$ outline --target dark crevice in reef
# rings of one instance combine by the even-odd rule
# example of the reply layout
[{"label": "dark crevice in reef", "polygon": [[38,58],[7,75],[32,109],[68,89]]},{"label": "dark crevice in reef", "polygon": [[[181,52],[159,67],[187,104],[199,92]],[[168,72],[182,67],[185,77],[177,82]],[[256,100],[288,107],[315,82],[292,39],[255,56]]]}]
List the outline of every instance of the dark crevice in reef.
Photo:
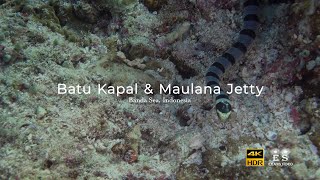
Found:
[{"label": "dark crevice in reef", "polygon": [[190,123],[191,117],[189,116],[188,109],[191,107],[189,106],[183,106],[181,107],[177,110],[176,115],[179,121],[179,125],[183,127],[188,126],[189,126],[191,122]]},{"label": "dark crevice in reef", "polygon": [[159,11],[163,6],[167,4],[167,0],[138,0],[145,5],[150,12],[157,11]]},{"label": "dark crevice in reef", "polygon": [[176,68],[179,73],[182,77],[184,79],[189,79],[197,75],[198,75],[197,71],[191,67],[187,64],[186,63],[185,61],[173,56],[172,54],[169,58],[169,60],[175,64],[176,66]]},{"label": "dark crevice in reef", "polygon": [[296,81],[291,84],[288,85],[288,87],[297,86],[301,86],[302,89],[304,93],[303,94],[300,98],[302,99],[316,97],[320,97],[320,90],[319,92],[320,86],[320,68],[317,68],[311,71],[306,71],[302,73],[302,77],[301,80]]},{"label": "dark crevice in reef", "polygon": [[299,135],[304,135],[308,133],[311,129],[312,128],[312,124],[310,120],[310,116],[309,118],[306,114],[302,114],[301,117],[301,119],[299,123],[297,123],[297,126],[300,132]]},{"label": "dark crevice in reef", "polygon": [[55,166],[56,162],[49,159],[46,159],[43,163],[43,169],[50,169],[54,164]]},{"label": "dark crevice in reef", "polygon": [[[301,86],[303,90],[305,99],[306,98],[315,97],[320,97],[320,93],[319,88],[320,90],[319,74],[320,70],[319,68],[318,72],[314,72],[316,71],[306,73],[302,78],[297,84]],[[317,80],[318,77],[318,82]]]}]

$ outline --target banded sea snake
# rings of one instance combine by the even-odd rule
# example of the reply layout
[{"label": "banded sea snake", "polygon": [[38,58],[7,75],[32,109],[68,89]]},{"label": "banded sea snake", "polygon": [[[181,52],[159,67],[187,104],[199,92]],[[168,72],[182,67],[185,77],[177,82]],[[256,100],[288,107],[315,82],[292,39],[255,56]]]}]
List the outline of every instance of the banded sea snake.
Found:
[{"label": "banded sea snake", "polygon": [[[259,20],[258,16],[259,10],[259,4],[258,0],[246,0],[243,5],[243,27],[239,34],[239,36],[237,40],[222,56],[218,57],[216,61],[209,67],[205,76],[207,86],[211,86],[213,88],[216,86],[220,87],[219,82],[220,82],[220,78],[227,69],[231,66],[244,55],[249,47],[252,43],[256,36],[256,31],[259,24]],[[227,94],[221,90],[220,94],[216,95],[215,99],[215,105],[217,114],[220,120],[227,120],[231,113],[232,108],[231,105],[230,100]],[[269,0],[269,3],[283,3],[294,2],[294,0]]]}]

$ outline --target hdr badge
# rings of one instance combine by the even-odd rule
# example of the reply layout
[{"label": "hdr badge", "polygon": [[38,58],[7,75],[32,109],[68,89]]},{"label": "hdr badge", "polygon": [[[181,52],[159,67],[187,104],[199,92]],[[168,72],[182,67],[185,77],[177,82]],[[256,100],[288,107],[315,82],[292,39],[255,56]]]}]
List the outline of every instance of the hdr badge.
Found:
[{"label": "hdr badge", "polygon": [[250,148],[246,150],[246,166],[264,166],[264,149],[250,149]]}]

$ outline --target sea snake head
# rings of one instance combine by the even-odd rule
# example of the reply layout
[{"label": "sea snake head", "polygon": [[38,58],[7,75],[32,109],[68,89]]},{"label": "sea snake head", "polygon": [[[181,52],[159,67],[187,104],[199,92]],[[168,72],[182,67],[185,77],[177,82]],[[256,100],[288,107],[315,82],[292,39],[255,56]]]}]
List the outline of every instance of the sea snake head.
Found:
[{"label": "sea snake head", "polygon": [[228,119],[231,113],[231,107],[230,102],[226,101],[222,101],[216,104],[216,111],[218,116],[220,120],[224,121]]}]

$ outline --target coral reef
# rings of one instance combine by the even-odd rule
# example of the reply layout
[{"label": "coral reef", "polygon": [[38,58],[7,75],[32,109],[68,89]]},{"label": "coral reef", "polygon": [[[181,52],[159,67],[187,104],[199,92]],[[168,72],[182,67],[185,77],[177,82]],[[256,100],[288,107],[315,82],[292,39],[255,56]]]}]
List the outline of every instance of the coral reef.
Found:
[{"label": "coral reef", "polygon": [[[159,84],[187,85],[191,83],[200,86],[205,85],[204,78],[207,67],[234,42],[242,25],[242,7],[240,1],[204,0],[140,0],[73,0],[69,1],[11,0],[0,1],[0,179],[201,179],[257,179],[261,177],[277,179],[319,179],[320,131],[319,79],[320,67],[320,12],[319,2],[314,0],[291,4],[263,5],[260,28],[256,40],[243,59],[226,72],[222,80],[236,85],[252,84],[266,87],[261,97],[231,94],[233,110],[229,122],[220,122],[214,111],[211,95],[157,94]],[[96,90],[89,94],[57,94],[57,86],[60,82],[70,85],[86,85],[98,90],[98,83],[110,86],[128,86],[137,83],[139,92],[135,94],[124,93],[118,97],[110,94],[98,94]],[[265,168],[245,167],[246,148],[265,148]],[[289,161],[294,164],[289,167],[268,166],[272,160],[271,149],[281,149],[286,148],[290,150]],[[190,99],[189,103],[165,103],[156,101],[164,98],[173,100]],[[152,84],[156,93],[147,95],[143,93],[145,84]],[[132,103],[129,98],[155,100],[147,103]]]}]

